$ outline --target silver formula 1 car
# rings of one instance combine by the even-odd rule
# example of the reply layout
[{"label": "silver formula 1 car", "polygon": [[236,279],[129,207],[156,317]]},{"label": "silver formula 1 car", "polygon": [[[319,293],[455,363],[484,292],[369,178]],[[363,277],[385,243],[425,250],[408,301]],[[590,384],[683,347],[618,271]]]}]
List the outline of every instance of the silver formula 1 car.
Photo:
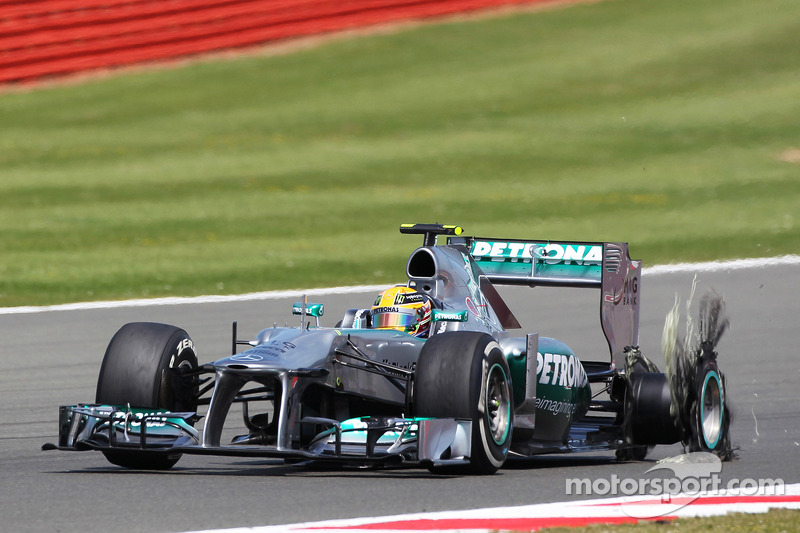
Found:
[{"label": "silver formula 1 car", "polygon": [[[699,343],[676,358],[668,375],[660,372],[637,348],[642,262],[630,259],[626,243],[561,242],[468,237],[456,226],[418,224],[401,226],[401,233],[422,235],[425,242],[408,257],[406,284],[381,294],[373,307],[349,310],[334,328],[319,326],[324,306],[303,301],[294,305],[293,313],[300,315],[299,326],[265,328],[251,341],[238,341],[234,322],[232,354],[199,366],[193,342],[183,329],[161,323],[132,323],[124,325],[110,341],[99,374],[95,402],[61,407],[58,445],[46,444],[45,449],[101,451],[111,463],[128,468],[168,469],[185,453],[279,458],[381,466],[420,465],[434,472],[494,473],[510,457],[547,453],[615,450],[620,459],[641,459],[652,445],[681,442],[692,450],[708,450],[724,455],[730,449],[724,377],[717,367],[715,345],[727,323],[719,311],[721,298],[706,300]],[[605,361],[581,361],[566,344],[537,332],[515,335],[506,332],[521,326],[498,292],[495,285],[580,287],[599,291],[600,324],[611,354]],[[244,433],[225,437],[233,411],[244,420]]]}]

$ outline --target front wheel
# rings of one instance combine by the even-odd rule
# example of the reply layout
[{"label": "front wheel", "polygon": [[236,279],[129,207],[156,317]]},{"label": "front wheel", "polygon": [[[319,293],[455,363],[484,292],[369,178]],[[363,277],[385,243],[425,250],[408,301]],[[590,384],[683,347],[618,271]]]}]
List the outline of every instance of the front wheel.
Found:
[{"label": "front wheel", "polygon": [[[95,402],[101,404],[173,411],[195,411],[197,407],[195,392],[196,386],[190,377],[185,376],[186,371],[198,368],[197,357],[193,342],[183,329],[164,324],[140,322],[126,324],[114,335],[107,348],[98,379]],[[179,460],[180,454],[164,455],[132,451],[103,451],[104,455],[112,464],[134,469],[169,469]]]},{"label": "front wheel", "polygon": [[[423,417],[468,419],[472,421],[471,454],[469,465],[465,470],[473,473],[488,474],[496,472],[506,460],[511,440],[513,415],[511,382],[509,368],[499,344],[489,335],[478,332],[447,332],[431,337],[422,349],[415,371],[415,407],[417,416]],[[434,467],[431,471],[438,472],[444,470]]]}]

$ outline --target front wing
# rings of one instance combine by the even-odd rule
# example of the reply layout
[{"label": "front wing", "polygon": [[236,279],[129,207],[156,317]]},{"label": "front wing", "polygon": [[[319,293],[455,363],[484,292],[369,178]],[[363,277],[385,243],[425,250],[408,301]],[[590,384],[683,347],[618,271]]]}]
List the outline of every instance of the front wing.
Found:
[{"label": "front wing", "polygon": [[306,418],[300,421],[329,427],[320,433],[304,448],[282,448],[277,446],[243,445],[203,446],[198,431],[192,426],[200,417],[191,411],[182,413],[131,408],[127,406],[81,404],[60,407],[59,444],[45,444],[42,448],[72,451],[96,450],[138,454],[173,455],[177,453],[255,457],[268,457],[361,464],[419,464],[425,466],[441,466],[469,463],[471,447],[471,420],[417,418],[368,417],[343,421],[321,418]]}]

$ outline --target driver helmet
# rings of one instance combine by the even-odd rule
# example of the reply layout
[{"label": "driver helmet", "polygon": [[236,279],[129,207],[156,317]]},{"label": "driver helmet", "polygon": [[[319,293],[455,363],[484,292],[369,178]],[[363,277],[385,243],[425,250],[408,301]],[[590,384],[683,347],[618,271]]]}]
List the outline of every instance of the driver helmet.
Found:
[{"label": "driver helmet", "polygon": [[432,302],[430,297],[405,286],[397,286],[385,290],[378,295],[372,308],[372,327],[378,329],[392,329],[405,332],[417,337],[426,337],[430,331],[432,312]]}]

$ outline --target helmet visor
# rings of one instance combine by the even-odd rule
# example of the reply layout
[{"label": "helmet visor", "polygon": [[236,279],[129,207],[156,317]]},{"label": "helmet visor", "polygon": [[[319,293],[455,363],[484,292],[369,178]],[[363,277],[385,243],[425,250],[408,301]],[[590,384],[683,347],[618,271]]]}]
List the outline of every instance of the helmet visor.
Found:
[{"label": "helmet visor", "polygon": [[418,315],[416,311],[411,309],[402,309],[396,308],[391,311],[373,313],[372,322],[373,327],[378,329],[389,328],[401,330],[405,330],[409,326],[416,325],[418,321]]}]

